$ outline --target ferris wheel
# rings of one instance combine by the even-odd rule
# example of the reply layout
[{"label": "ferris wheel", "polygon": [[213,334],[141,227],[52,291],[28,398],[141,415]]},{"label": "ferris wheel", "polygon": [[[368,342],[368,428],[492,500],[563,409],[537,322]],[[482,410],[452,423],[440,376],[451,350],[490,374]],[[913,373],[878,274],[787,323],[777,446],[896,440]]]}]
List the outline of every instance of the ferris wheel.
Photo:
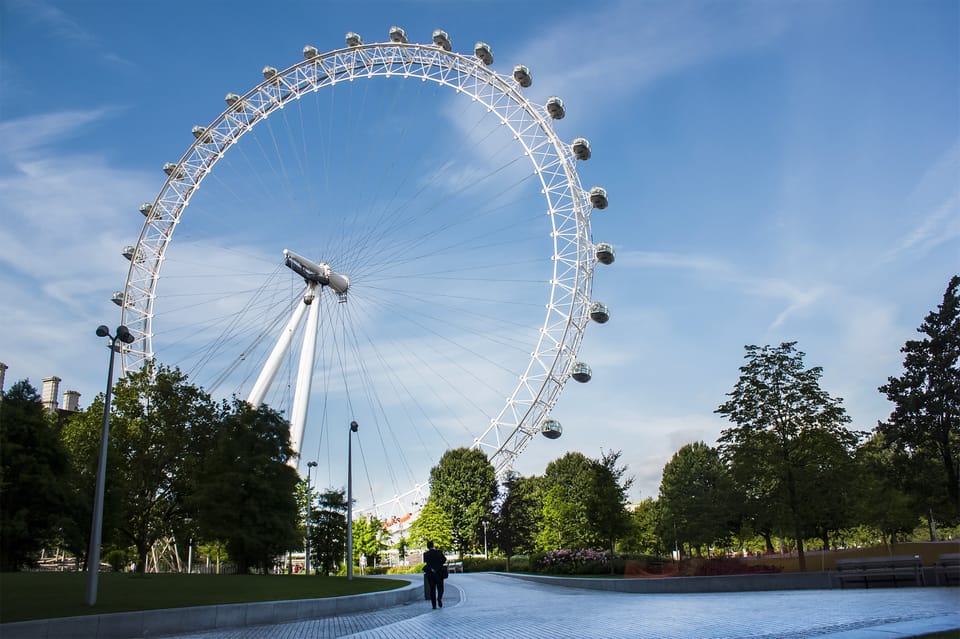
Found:
[{"label": "ferris wheel", "polygon": [[567,381],[588,382],[593,371],[577,357],[587,324],[607,322],[610,310],[591,296],[595,266],[614,262],[613,246],[592,241],[591,213],[608,205],[605,189],[582,187],[576,165],[591,158],[590,143],[584,137],[560,137],[553,124],[566,116],[565,102],[555,95],[534,103],[531,70],[518,63],[508,75],[494,72],[492,47],[478,41],[470,55],[454,52],[448,33],[437,29],[428,45],[409,42],[403,29],[392,27],[387,42],[365,44],[357,33],[346,34],[346,47],[323,53],[311,45],[303,48],[303,60],[284,69],[263,67],[263,80],[244,94],[227,93],[226,108],[209,125],[192,127],[193,140],[179,161],[163,165],[167,177],[157,197],[139,208],[145,219],[138,241],[122,251],[130,263],[125,289],[113,295],[135,340],[121,351],[124,371],[136,371],[152,359],[179,366],[208,391],[281,408],[291,419],[291,441],[302,467],[317,456],[335,459],[343,428],[354,419],[376,434],[363,450],[374,505],[422,494],[428,470],[449,447],[469,446],[483,450],[502,479],[535,436],[560,437],[561,423],[551,416]]}]

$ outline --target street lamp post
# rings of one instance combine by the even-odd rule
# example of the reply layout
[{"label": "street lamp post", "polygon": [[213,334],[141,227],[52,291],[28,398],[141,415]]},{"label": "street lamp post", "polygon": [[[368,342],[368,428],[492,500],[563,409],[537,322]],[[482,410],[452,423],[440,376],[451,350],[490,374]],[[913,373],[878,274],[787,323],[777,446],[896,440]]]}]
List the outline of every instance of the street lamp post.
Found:
[{"label": "street lamp post", "polygon": [[86,605],[91,606],[95,605],[97,596],[101,541],[106,467],[109,433],[114,361],[118,340],[126,344],[132,343],[134,338],[126,326],[121,325],[117,327],[115,336],[111,336],[107,326],[101,324],[96,330],[96,336],[110,338],[110,354],[104,404],[104,413],[100,446],[90,541],[87,559],[87,569],[88,573],[86,595]]},{"label": "street lamp post", "polygon": [[488,521],[483,519],[482,523],[484,531],[484,559],[488,559],[487,539],[487,535]]},{"label": "street lamp post", "polygon": [[307,489],[307,509],[306,520],[305,565],[305,574],[310,575],[310,521],[312,514],[312,496],[310,478],[311,470],[318,465],[316,461],[311,461],[306,465],[308,466]]},{"label": "street lamp post", "polygon": [[352,521],[352,434],[358,431],[358,424],[355,420],[350,423],[350,430],[348,434],[348,471],[347,494],[347,557],[346,561],[347,565],[347,579],[352,581],[353,575],[352,553],[353,551],[352,528],[353,528]]}]

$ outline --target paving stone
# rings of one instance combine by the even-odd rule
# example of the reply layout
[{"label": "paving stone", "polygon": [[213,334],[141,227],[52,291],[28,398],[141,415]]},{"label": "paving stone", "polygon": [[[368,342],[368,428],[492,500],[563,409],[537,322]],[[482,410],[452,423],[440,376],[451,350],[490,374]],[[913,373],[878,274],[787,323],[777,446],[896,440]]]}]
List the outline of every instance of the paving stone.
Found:
[{"label": "paving stone", "polygon": [[528,639],[541,638],[614,639],[625,638],[648,639],[692,638],[701,639],[802,639],[810,637],[842,639],[895,639],[960,628],[960,588],[892,588],[861,590],[814,590],[679,594],[644,594],[609,592],[546,585],[494,574],[458,574],[448,579],[444,607],[434,611],[426,601],[379,610],[304,621],[176,635],[180,639],[309,639],[349,637],[359,639],[401,639],[437,636],[447,639]]}]

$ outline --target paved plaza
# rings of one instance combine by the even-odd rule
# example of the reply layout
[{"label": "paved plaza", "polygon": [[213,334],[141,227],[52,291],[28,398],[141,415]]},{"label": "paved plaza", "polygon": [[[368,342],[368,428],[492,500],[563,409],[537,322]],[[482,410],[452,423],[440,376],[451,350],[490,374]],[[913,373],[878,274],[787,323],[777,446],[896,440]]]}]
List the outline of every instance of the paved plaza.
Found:
[{"label": "paved plaza", "polygon": [[511,639],[554,638],[704,638],[800,639],[808,637],[828,637],[832,639],[894,639],[960,628],[960,588],[900,588],[684,594],[644,594],[607,592],[546,585],[495,574],[453,574],[449,580],[443,608],[432,611],[429,601],[391,607],[383,610],[281,624],[176,635],[180,639],[314,639],[332,637],[391,639],[430,637]]}]

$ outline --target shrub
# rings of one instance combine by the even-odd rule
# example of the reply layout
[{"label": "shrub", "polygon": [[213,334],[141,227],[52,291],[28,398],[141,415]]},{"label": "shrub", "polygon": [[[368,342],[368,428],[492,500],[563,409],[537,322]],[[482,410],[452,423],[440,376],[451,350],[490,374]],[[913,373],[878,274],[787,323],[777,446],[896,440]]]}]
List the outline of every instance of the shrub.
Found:
[{"label": "shrub", "polygon": [[623,569],[623,561],[616,556],[606,551],[598,551],[586,549],[561,549],[551,551],[535,557],[534,564],[539,572],[554,574],[578,575],[595,574],[610,574],[612,564],[615,571],[618,565],[613,561],[619,559],[621,574]]},{"label": "shrub", "polygon": [[502,571],[506,571],[506,559],[501,557],[493,557],[489,558],[477,557],[464,557],[463,562],[464,572],[475,572]]},{"label": "shrub", "polygon": [[753,574],[776,573],[782,572],[782,567],[769,565],[759,565],[746,562],[739,558],[713,557],[711,558],[694,558],[683,560],[680,567],[680,574],[684,576],[707,576]]}]

